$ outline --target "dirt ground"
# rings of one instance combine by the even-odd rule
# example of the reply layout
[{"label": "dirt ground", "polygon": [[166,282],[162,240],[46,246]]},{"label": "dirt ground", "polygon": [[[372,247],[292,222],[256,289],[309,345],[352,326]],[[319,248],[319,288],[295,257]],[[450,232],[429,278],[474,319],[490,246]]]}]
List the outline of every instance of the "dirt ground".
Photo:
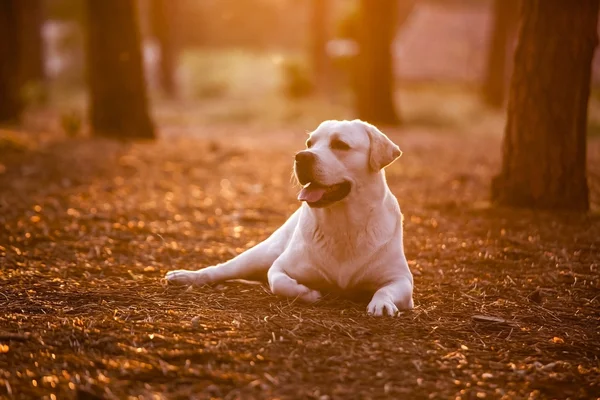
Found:
[{"label": "dirt ground", "polygon": [[159,142],[130,144],[88,139],[59,139],[32,148],[4,148],[0,184],[0,398],[90,399],[101,398],[262,398],[365,399],[600,398],[600,139],[590,140],[589,162],[593,209],[588,215],[497,209],[487,203],[491,176],[499,169],[500,137],[493,135],[444,134],[415,129],[387,131],[405,153],[388,171],[388,180],[404,211],[406,253],[415,278],[415,309],[392,319],[366,316],[366,303],[327,298],[311,306],[277,298],[259,284],[228,283],[214,287],[192,288],[166,286],[162,276],[171,269],[203,267],[228,259],[267,237],[298,205],[290,178],[293,152],[303,146],[304,132],[300,129],[265,129],[221,125],[195,127],[192,136],[176,129],[165,129]]}]

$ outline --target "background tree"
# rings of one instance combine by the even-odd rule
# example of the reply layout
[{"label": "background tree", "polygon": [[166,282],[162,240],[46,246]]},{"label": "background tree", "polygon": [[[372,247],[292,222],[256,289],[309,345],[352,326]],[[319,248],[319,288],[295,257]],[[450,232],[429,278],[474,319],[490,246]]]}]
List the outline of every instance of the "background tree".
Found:
[{"label": "background tree", "polygon": [[487,64],[483,87],[483,98],[485,103],[494,108],[501,108],[504,104],[506,87],[507,67],[507,53],[511,53],[513,47],[514,35],[517,26],[519,13],[518,14],[520,0],[494,0],[493,7],[493,23],[488,50]]},{"label": "background tree", "polygon": [[399,29],[405,22],[416,4],[415,0],[398,1],[394,0],[381,0],[375,1],[361,0],[359,4],[358,20],[350,29],[355,30],[359,47],[354,81],[356,96],[356,106],[358,117],[375,124],[386,124],[395,125],[401,123],[397,111],[394,97],[395,89],[394,53],[393,44]]},{"label": "background tree", "polygon": [[327,29],[328,23],[329,0],[311,0],[311,4],[310,9],[311,13],[310,46],[310,53],[312,68],[313,78],[318,90],[327,90],[329,86],[329,65],[328,56],[326,50],[328,35]]},{"label": "background tree", "polygon": [[88,20],[87,26],[88,34],[88,77],[90,93],[90,116],[92,129],[96,135],[126,138],[154,138],[154,130],[152,122],[148,114],[148,103],[143,68],[135,0],[87,0]]},{"label": "background tree", "polygon": [[44,4],[42,0],[28,0],[24,1],[14,1],[18,6],[18,13],[20,32],[20,68],[20,80],[23,85],[31,83],[40,83],[45,79],[44,66],[44,56],[42,32],[42,26],[44,18]]},{"label": "background tree", "polygon": [[150,16],[152,33],[157,41],[160,49],[160,57],[159,70],[160,82],[163,92],[168,96],[174,96],[176,88],[175,85],[174,74],[176,55],[173,20],[174,12],[173,8],[176,7],[177,2],[164,0],[151,0],[150,7]]},{"label": "background tree", "polygon": [[20,40],[19,35],[20,31],[18,4],[20,0],[0,0],[0,122],[8,122],[10,123],[18,121],[23,107],[20,94],[19,68]]},{"label": "background tree", "polygon": [[357,76],[356,105],[358,117],[371,123],[396,125],[400,122],[394,99],[395,85],[392,50],[392,44],[397,32],[397,24],[398,4],[397,0],[360,0],[358,32],[359,53],[357,63]]},{"label": "background tree", "polygon": [[494,180],[492,186],[492,199],[500,205],[564,209],[585,210],[589,208],[588,190],[586,174],[586,133],[588,100],[590,92],[591,64],[597,42],[598,0],[579,0],[575,2],[567,2],[563,0],[530,0],[522,2],[521,23],[509,96],[508,115],[504,138],[502,171]]}]

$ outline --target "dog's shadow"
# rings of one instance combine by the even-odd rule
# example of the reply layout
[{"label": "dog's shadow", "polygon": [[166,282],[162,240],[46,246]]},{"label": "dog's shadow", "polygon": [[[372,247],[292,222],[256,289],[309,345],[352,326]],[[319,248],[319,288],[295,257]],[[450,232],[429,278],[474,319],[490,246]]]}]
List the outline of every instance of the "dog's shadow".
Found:
[{"label": "dog's shadow", "polygon": [[317,302],[310,304],[302,302],[294,298],[287,298],[279,297],[273,294],[270,289],[266,279],[233,279],[211,286],[214,287],[220,287],[235,290],[236,288],[259,287],[265,294],[281,300],[300,305],[309,306],[317,305],[321,308],[331,309],[350,308],[365,308],[373,296],[376,290],[333,290],[329,288],[319,288],[310,286],[310,288],[320,291],[323,296]]}]

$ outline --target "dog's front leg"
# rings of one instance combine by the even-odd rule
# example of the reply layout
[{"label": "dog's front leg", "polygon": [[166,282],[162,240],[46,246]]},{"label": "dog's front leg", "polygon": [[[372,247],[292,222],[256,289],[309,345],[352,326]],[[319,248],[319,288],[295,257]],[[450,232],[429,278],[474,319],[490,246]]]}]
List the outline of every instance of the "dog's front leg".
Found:
[{"label": "dog's front leg", "polygon": [[286,222],[267,239],[230,260],[221,264],[204,268],[196,271],[190,270],[180,270],[170,271],[165,275],[169,283],[188,285],[195,285],[199,286],[208,284],[212,284],[233,279],[263,279],[268,270],[276,259],[280,256],[287,246],[290,239],[297,224],[299,216],[299,211],[296,211]]},{"label": "dog's front leg", "polygon": [[199,286],[213,284],[233,279],[259,279],[265,275],[272,262],[279,256],[280,250],[276,247],[274,248],[268,243],[263,242],[228,261],[214,266],[210,266],[196,271],[188,270],[178,270],[170,271],[165,275],[169,283],[187,285],[192,285]]},{"label": "dog's front leg", "polygon": [[268,272],[268,280],[271,290],[275,295],[298,299],[308,303],[313,303],[320,299],[322,296],[320,292],[311,289],[304,285],[299,283],[287,274],[283,268],[285,261],[280,259],[287,259],[283,256],[275,262]]},{"label": "dog's front leg", "polygon": [[403,276],[376,291],[371,301],[367,307],[368,314],[377,316],[381,316],[386,314],[392,316],[397,314],[399,310],[412,309],[413,307],[413,298],[412,300],[413,285],[412,281],[408,276]]}]

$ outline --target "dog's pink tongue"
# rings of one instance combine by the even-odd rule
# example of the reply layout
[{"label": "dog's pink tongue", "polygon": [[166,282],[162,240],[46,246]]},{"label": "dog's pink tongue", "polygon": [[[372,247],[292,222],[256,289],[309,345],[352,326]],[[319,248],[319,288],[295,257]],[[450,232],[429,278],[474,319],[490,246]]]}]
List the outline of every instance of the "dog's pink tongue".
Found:
[{"label": "dog's pink tongue", "polygon": [[318,201],[322,198],[326,191],[326,188],[316,187],[311,183],[302,189],[298,195],[298,200],[313,203]]}]

